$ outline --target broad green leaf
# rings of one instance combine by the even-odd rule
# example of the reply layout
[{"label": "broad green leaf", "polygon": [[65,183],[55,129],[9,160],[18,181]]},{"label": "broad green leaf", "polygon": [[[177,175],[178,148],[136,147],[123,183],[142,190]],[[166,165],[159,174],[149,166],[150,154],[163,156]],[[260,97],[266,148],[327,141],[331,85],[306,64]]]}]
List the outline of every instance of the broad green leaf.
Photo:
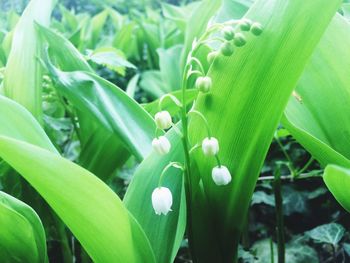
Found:
[{"label": "broad green leaf", "polygon": [[63,72],[58,70],[47,64],[51,74],[57,84],[58,91],[70,100],[76,108],[83,112],[89,113],[95,122],[103,126],[108,130],[117,134],[128,150],[141,160],[150,153],[151,141],[156,128],[153,120],[148,113],[123,91],[113,84],[94,74],[87,72],[80,71],[68,72]]},{"label": "broad green leaf", "polygon": [[[245,217],[256,182],[265,157],[281,116],[290,96],[312,53],[342,1],[331,1],[320,0],[309,2],[298,0],[283,1],[273,0],[257,0],[245,16],[264,25],[264,33],[258,37],[247,36],[247,43],[243,48],[237,49],[231,57],[220,57],[215,60],[208,73],[213,83],[212,92],[207,95],[199,95],[196,101],[195,108],[204,114],[212,128],[213,134],[220,141],[220,156],[222,164],[227,166],[232,174],[232,182],[224,187],[219,187],[214,184],[211,178],[211,170],[216,164],[215,159],[206,158],[200,153],[196,154],[195,159],[198,169],[192,170],[192,176],[203,179],[204,189],[208,198],[208,207],[211,211],[211,222],[206,225],[207,230],[215,226],[216,236],[208,238],[203,231],[196,231],[197,222],[193,222],[192,236],[198,235],[197,239],[202,240],[208,239],[213,240],[219,244],[222,262],[229,262],[237,256],[234,249],[238,244],[241,230],[245,222]],[[206,136],[206,132],[200,119],[192,119],[190,126],[190,141],[197,144]],[[206,260],[216,260],[208,242],[207,247],[194,248],[197,257]],[[321,7],[323,11],[321,15],[319,11]]]},{"label": "broad green leaf", "polygon": [[339,203],[349,212],[350,212],[350,198],[348,192],[349,194],[350,180],[350,170],[346,168],[334,165],[328,165],[325,170],[323,178],[326,185],[331,192]]},{"label": "broad green leaf", "polygon": [[7,62],[4,83],[5,95],[25,106],[34,116],[40,120],[42,115],[41,94],[41,89],[42,77],[40,64],[37,58],[40,56],[40,52],[41,42],[34,27],[34,21],[47,26],[50,18],[53,5],[53,0],[31,0],[17,24],[14,32],[11,51]]},{"label": "broad green leaf", "polygon": [[181,76],[182,72],[181,71],[179,58],[181,55],[182,47],[181,45],[177,45],[167,49],[163,49],[161,48],[157,50],[159,57],[160,70],[162,75],[162,79],[165,84],[167,91],[168,92],[172,92],[171,91],[180,89],[181,87]]},{"label": "broad green leaf", "polygon": [[46,243],[45,232],[39,217],[33,209],[19,200],[1,191],[0,192],[0,222],[1,226],[0,231],[0,257],[2,261],[6,263],[19,262],[39,262],[37,263],[47,262]]},{"label": "broad green leaf", "polygon": [[[81,137],[82,150],[79,160],[82,165],[104,180],[108,178],[111,174],[129,155],[125,148],[116,134],[102,126],[97,124],[90,118],[91,114],[88,112],[78,111],[78,115],[82,138]],[[41,34],[41,35],[49,44],[49,51],[51,56],[63,70],[69,71],[84,70],[82,71],[94,72],[76,48],[65,38],[49,29],[38,25],[37,28]],[[116,161],[111,163],[110,159],[113,156],[124,156]]]},{"label": "broad green leaf", "polygon": [[137,224],[125,208],[121,201],[113,191],[98,178],[83,168],[61,157],[42,148],[1,135],[0,140],[0,156],[20,173],[41,195],[71,230],[95,262],[154,262],[154,255],[147,239]]},{"label": "broad green leaf", "polygon": [[332,244],[334,246],[338,244],[339,242],[343,237],[345,233],[345,229],[342,225],[335,223],[329,223],[331,224],[327,224],[319,226],[311,230],[306,232],[307,235],[316,242]]},{"label": "broad green leaf", "polygon": [[167,93],[167,88],[165,84],[162,79],[161,72],[157,70],[149,70],[142,73],[141,76],[140,84],[140,88],[147,92],[152,98],[156,99]]},{"label": "broad green leaf", "polygon": [[[143,228],[152,246],[157,262],[162,263],[173,262],[175,258],[177,251],[180,246],[185,229],[186,219],[185,199],[183,185],[183,176],[182,172],[174,168],[170,169],[165,175],[163,181],[163,185],[169,188],[174,196],[172,210],[165,216],[156,215],[152,207],[151,198],[152,192],[158,185],[160,175],[164,167],[171,161],[183,161],[182,148],[179,136],[172,130],[167,136],[172,144],[172,149],[170,153],[164,157],[153,152],[142,162],[135,173],[126,193],[124,200],[126,206]],[[160,239],[160,233],[162,233],[162,237]]]},{"label": "broad green leaf", "polygon": [[49,49],[50,57],[55,60],[55,61],[63,70],[68,71],[82,70],[85,71],[93,72],[92,68],[89,65],[85,60],[80,52],[75,48],[71,42],[64,37],[50,29],[40,25],[36,23],[36,28],[39,33],[41,37],[45,39],[49,45]]},{"label": "broad green leaf", "polygon": [[188,25],[186,29],[185,40],[184,47],[181,55],[181,59],[180,63],[182,69],[186,62],[187,55],[191,49],[192,45],[194,39],[200,36],[204,32],[207,27],[208,22],[215,13],[221,4],[222,0],[204,0],[195,7],[187,23]]},{"label": "broad green leaf", "polygon": [[[297,97],[291,97],[282,119],[282,123],[301,144],[324,166],[330,163],[336,164],[350,168],[350,142],[349,138],[350,130],[350,121],[348,117],[350,110],[349,101],[350,103],[350,76],[346,70],[350,65],[350,53],[347,51],[350,44],[350,26],[347,21],[338,14],[332,21],[329,26],[321,41],[318,45],[297,86]],[[340,56],[343,59],[339,61]]]},{"label": "broad green leaf", "polygon": [[107,9],[104,10],[92,17],[91,22],[91,35],[89,36],[90,38],[89,48],[94,48],[100,39],[100,36],[104,26],[105,26],[107,18],[108,18],[109,14],[109,10]]},{"label": "broad green leaf", "polygon": [[48,150],[52,152],[57,153],[57,151],[41,127],[34,118],[24,107],[17,103],[7,98],[0,95],[0,134],[6,136],[10,136],[19,140],[27,142],[38,146]]}]

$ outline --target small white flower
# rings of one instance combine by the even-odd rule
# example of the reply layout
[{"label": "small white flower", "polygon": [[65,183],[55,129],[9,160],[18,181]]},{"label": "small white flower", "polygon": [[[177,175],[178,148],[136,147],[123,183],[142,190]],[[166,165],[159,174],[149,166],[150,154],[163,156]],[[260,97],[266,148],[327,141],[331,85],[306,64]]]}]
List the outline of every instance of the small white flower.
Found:
[{"label": "small white flower", "polygon": [[156,124],[159,129],[166,129],[170,128],[172,124],[172,120],[171,116],[168,111],[161,111],[155,114],[155,120]]},{"label": "small white flower", "polygon": [[202,143],[202,149],[204,154],[208,156],[215,156],[219,151],[219,144],[217,139],[213,137],[209,138],[208,137],[204,139]]},{"label": "small white flower", "polygon": [[209,92],[212,86],[212,81],[210,77],[206,76],[202,77],[199,77],[196,79],[195,86],[199,91],[205,93]]},{"label": "small white flower", "polygon": [[161,155],[165,155],[166,154],[170,151],[171,145],[168,139],[164,136],[161,136],[152,140],[152,147],[154,150],[156,152]]},{"label": "small white flower", "polygon": [[215,184],[219,186],[226,185],[230,183],[231,179],[231,175],[227,167],[221,165],[220,167],[218,166],[214,167],[212,171],[212,178]]},{"label": "small white flower", "polygon": [[171,208],[173,200],[172,199],[172,194],[170,190],[168,188],[164,187],[159,187],[155,189],[152,194],[152,205],[154,209],[156,214],[159,215],[163,214],[165,215],[170,211],[172,211]]}]

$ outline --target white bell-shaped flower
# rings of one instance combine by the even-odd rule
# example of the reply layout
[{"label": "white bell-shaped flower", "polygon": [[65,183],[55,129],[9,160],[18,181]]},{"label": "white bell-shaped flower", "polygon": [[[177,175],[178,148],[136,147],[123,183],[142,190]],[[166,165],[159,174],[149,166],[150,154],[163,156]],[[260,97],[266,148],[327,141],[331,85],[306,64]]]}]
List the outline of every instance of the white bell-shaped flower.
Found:
[{"label": "white bell-shaped flower", "polygon": [[165,155],[166,154],[170,151],[171,145],[168,139],[164,136],[160,136],[157,138],[153,139],[152,143],[152,147],[154,150],[156,152],[161,155]]},{"label": "white bell-shaped flower", "polygon": [[227,167],[220,165],[222,166],[217,166],[213,168],[212,173],[212,178],[215,184],[219,186],[225,185],[229,184],[232,178],[230,173]]},{"label": "white bell-shaped flower", "polygon": [[155,114],[155,120],[156,124],[159,129],[166,129],[170,128],[172,124],[172,120],[171,116],[168,111],[161,111]]},{"label": "white bell-shaped flower", "polygon": [[152,194],[152,205],[156,214],[159,215],[163,214],[165,215],[170,211],[172,211],[171,208],[173,200],[171,191],[168,188],[164,187],[159,187],[155,189]]},{"label": "white bell-shaped flower", "polygon": [[213,137],[208,138],[208,137],[204,139],[202,143],[202,150],[205,155],[210,156],[215,156],[219,151],[219,144],[217,139]]}]

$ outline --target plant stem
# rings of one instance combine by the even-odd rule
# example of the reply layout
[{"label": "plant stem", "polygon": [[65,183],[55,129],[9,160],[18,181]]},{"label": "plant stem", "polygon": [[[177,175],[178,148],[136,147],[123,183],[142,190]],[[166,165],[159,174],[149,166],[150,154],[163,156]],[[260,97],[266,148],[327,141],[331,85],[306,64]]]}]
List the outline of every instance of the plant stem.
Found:
[{"label": "plant stem", "polygon": [[273,263],[274,263],[274,252],[273,241],[271,237],[270,242],[270,262]]},{"label": "plant stem", "polygon": [[[183,75],[182,88],[182,108],[181,112],[182,130],[183,130],[182,135],[182,141],[184,153],[185,160],[184,167],[184,181],[186,197],[187,223],[187,233],[190,247],[193,249],[193,245],[191,245],[192,241],[191,234],[192,236],[192,217],[191,208],[192,198],[191,194],[192,188],[190,174],[190,159],[189,150],[190,150],[188,138],[188,123],[186,105],[186,98],[187,80],[186,73],[188,69],[188,65],[186,65]],[[193,257],[193,261],[196,262],[196,261]],[[196,255],[193,252],[192,255]]]},{"label": "plant stem", "polygon": [[274,176],[275,176],[274,185],[275,204],[276,210],[276,221],[277,227],[276,225],[277,234],[278,256],[278,263],[284,263],[285,261],[285,241],[284,232],[283,211],[283,206],[282,208],[283,203],[281,191],[281,181],[280,166],[278,166],[275,171]]}]

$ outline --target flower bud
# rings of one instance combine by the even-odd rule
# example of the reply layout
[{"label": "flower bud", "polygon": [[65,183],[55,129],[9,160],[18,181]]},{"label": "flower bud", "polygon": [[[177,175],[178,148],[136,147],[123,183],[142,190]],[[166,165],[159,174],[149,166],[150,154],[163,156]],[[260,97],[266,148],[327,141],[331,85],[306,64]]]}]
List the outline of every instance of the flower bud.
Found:
[{"label": "flower bud", "polygon": [[230,26],[226,26],[222,29],[221,33],[225,39],[229,41],[233,39],[235,34],[234,29]]},{"label": "flower bud", "polygon": [[159,129],[167,129],[171,127],[172,123],[171,115],[170,115],[168,111],[161,111],[155,114],[155,120],[156,124]]},{"label": "flower bud", "polygon": [[172,211],[171,208],[173,200],[172,199],[172,194],[170,190],[168,188],[164,187],[159,187],[155,189],[154,190],[152,194],[152,205],[155,212],[158,215],[164,214],[165,215],[170,211]]},{"label": "flower bud", "polygon": [[235,46],[240,47],[245,45],[246,44],[246,40],[245,36],[241,33],[237,33],[235,36],[234,41]]},{"label": "flower bud", "polygon": [[220,50],[221,54],[225,56],[231,56],[233,54],[234,50],[234,48],[232,44],[231,43],[231,42],[226,41],[221,45]]},{"label": "flower bud", "polygon": [[214,167],[212,170],[212,178],[215,184],[219,186],[225,185],[229,184],[232,178],[230,173],[227,167],[221,165],[220,167],[218,166]]},{"label": "flower bud", "polygon": [[215,59],[218,55],[218,52],[216,51],[211,51],[213,52],[208,53],[207,58],[208,63],[211,64],[212,64]]},{"label": "flower bud", "polygon": [[248,19],[243,19],[239,24],[240,29],[243,31],[249,31],[251,29],[252,21]]},{"label": "flower bud", "polygon": [[212,156],[216,155],[219,151],[219,144],[217,139],[213,137],[209,138],[205,138],[202,143],[202,148],[204,155],[211,156]]},{"label": "flower bud", "polygon": [[205,93],[209,92],[212,86],[212,81],[210,77],[206,76],[202,77],[199,77],[196,79],[195,86],[199,91]]},{"label": "flower bud", "polygon": [[168,139],[164,136],[161,136],[158,138],[153,139],[152,143],[152,147],[154,151],[161,155],[165,155],[166,154],[170,151],[171,145]]},{"label": "flower bud", "polygon": [[261,34],[263,31],[262,25],[259,23],[256,22],[252,24],[251,28],[251,32],[255,35],[257,36]]}]

